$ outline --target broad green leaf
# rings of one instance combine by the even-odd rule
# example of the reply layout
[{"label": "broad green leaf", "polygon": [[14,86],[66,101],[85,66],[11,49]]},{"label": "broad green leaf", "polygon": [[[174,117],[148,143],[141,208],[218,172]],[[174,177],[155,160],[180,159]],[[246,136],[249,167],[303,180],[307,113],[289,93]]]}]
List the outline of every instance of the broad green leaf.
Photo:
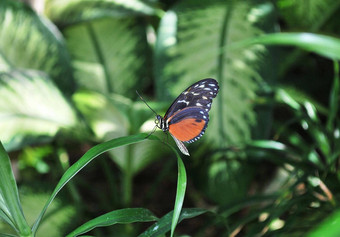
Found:
[{"label": "broad green leaf", "polygon": [[264,35],[245,40],[242,42],[236,43],[230,47],[234,50],[245,47],[247,45],[261,44],[266,45],[272,45],[293,46],[298,47],[309,52],[312,52],[333,60],[340,60],[340,39],[338,38],[323,35],[308,33],[277,33]]},{"label": "broad green leaf", "polygon": [[148,78],[148,45],[146,39],[146,24],[142,21],[136,18],[127,18],[125,19],[105,19],[73,25],[64,30],[65,37],[72,57],[72,65],[75,71],[75,77],[80,87],[83,88],[103,93],[115,93],[129,97],[136,97],[135,89],[141,90],[143,86]]},{"label": "broad green leaf", "polygon": [[74,86],[70,58],[62,37],[57,28],[50,22],[42,16],[38,15],[24,3],[19,1],[5,0],[0,0],[0,53],[0,70],[7,70],[18,68],[34,69],[46,72],[54,81],[57,86],[65,92],[73,92]]},{"label": "broad green leaf", "polygon": [[340,0],[303,0],[305,1],[297,0],[278,0],[277,3],[280,12],[284,20],[286,21],[290,28],[305,31],[310,31],[314,32],[320,29],[332,15],[336,14],[336,10],[340,7]]},{"label": "broad green leaf", "polygon": [[97,227],[110,226],[116,224],[125,224],[137,222],[145,222],[156,221],[158,218],[151,212],[147,209],[141,208],[127,208],[113,211],[100,216],[89,221],[79,227],[67,235],[71,237],[77,236],[85,233]]},{"label": "broad green leaf", "polygon": [[175,229],[180,217],[183,203],[184,201],[185,194],[187,182],[186,172],[184,164],[181,158],[180,158],[177,153],[178,165],[178,178],[177,185],[176,198],[175,203],[173,216],[171,226],[171,236],[175,235],[174,234]]},{"label": "broad green leaf", "polygon": [[[160,236],[168,232],[171,228],[172,219],[173,215],[173,211],[171,211],[158,220],[159,221],[147,229],[146,231],[139,235],[139,237],[153,237]],[[196,208],[184,208],[181,212],[178,222],[180,222],[185,219],[190,219],[205,213],[208,212],[206,209]]]},{"label": "broad green leaf", "polygon": [[1,200],[3,200],[1,207],[3,208],[4,204],[6,209],[2,209],[2,214],[6,214],[8,220],[10,220],[9,224],[14,227],[16,232],[22,236],[31,236],[31,231],[29,226],[25,219],[21,206],[19,198],[18,191],[15,179],[13,174],[12,169],[9,158],[1,142],[0,143],[0,192]]},{"label": "broad green leaf", "polygon": [[0,138],[3,142],[6,149],[10,150],[19,148],[26,144],[33,144],[37,142],[50,141],[60,129],[74,127],[78,121],[74,110],[59,90],[46,74],[39,72],[30,70],[20,71],[15,71],[0,73],[0,92],[1,96],[0,105],[0,129],[1,131]]},{"label": "broad green leaf", "polygon": [[[252,126],[256,124],[257,116],[254,110],[256,96],[256,92],[264,89],[263,87],[266,83],[261,75],[268,68],[273,70],[272,60],[268,51],[264,46],[258,45],[248,48],[243,48],[236,51],[224,51],[225,47],[233,43],[257,36],[274,29],[273,20],[274,7],[269,3],[264,1],[220,1],[181,1],[168,11],[162,19],[160,25],[155,50],[155,68],[157,95],[159,100],[173,98],[193,83],[204,78],[211,77],[218,80],[221,90],[213,102],[210,117],[209,127],[203,139],[209,139],[216,146],[224,146],[250,139]],[[267,73],[266,80],[274,80],[273,73]]]},{"label": "broad green leaf", "polygon": [[78,23],[82,21],[87,21],[107,17],[126,17],[133,16],[150,15],[161,14],[161,10],[156,9],[140,0],[127,0],[123,1],[119,0],[97,0],[93,1],[73,0],[47,0],[45,8],[45,14],[53,21],[63,25],[67,24]]},{"label": "broad green leaf", "polygon": [[[83,168],[90,162],[101,154],[111,149],[118,147],[135,143],[143,141],[145,138],[146,134],[140,134],[124,137],[118,138],[99,144],[93,147],[87,152],[75,163],[68,169],[66,171],[61,178],[50,197],[47,201],[44,207],[33,226],[32,230],[35,234],[47,209],[56,196],[63,187]],[[149,139],[155,139],[155,136],[150,136]]]}]

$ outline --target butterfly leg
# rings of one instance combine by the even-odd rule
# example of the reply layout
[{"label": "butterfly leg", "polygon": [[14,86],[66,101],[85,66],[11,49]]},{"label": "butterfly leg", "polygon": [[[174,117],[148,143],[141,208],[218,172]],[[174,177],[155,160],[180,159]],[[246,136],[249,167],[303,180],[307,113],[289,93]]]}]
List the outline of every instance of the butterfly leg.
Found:
[{"label": "butterfly leg", "polygon": [[157,127],[158,126],[154,126],[154,127],[150,133],[145,137],[145,139],[152,135],[155,131]]}]

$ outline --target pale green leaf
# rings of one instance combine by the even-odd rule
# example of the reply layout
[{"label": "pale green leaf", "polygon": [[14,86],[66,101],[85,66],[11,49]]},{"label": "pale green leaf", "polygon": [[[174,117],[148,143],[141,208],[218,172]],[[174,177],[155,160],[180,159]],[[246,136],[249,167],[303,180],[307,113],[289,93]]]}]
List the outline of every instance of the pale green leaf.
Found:
[{"label": "pale green leaf", "polygon": [[94,0],[90,1],[78,0],[46,0],[45,14],[51,19],[55,22],[62,24],[67,24],[76,23],[81,21],[85,21],[92,20],[105,17],[118,17],[135,16],[148,15],[161,14],[161,10],[156,9],[140,0]]},{"label": "pale green leaf", "polygon": [[70,58],[61,35],[57,28],[44,17],[38,15],[24,3],[18,1],[2,0],[0,2],[0,70],[5,71],[15,68],[20,68],[35,69],[46,72],[54,81],[58,87],[67,92],[72,92],[74,88]]},{"label": "pale green leaf", "polygon": [[136,97],[135,89],[141,89],[147,78],[148,69],[147,62],[148,47],[146,39],[145,25],[142,21],[132,18],[125,19],[106,19],[94,21],[90,23],[83,23],[68,27],[64,32],[71,55],[73,60],[72,65],[75,71],[75,77],[81,88],[93,90],[103,93],[117,93],[129,97]]},{"label": "pale green leaf", "polygon": [[0,92],[1,96],[0,105],[0,128],[1,132],[0,137],[7,149],[16,149],[25,144],[32,144],[36,142],[41,142],[50,140],[60,129],[76,126],[77,118],[74,110],[55,85],[46,74],[30,70],[25,71],[13,71],[4,73],[0,73]]}]

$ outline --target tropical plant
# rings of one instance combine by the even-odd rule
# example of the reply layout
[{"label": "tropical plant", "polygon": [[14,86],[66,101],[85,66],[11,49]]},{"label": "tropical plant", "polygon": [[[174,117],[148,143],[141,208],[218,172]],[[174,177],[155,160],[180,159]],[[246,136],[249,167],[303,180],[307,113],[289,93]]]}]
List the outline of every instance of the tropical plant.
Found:
[{"label": "tropical plant", "polygon": [[[0,231],[3,236],[46,236],[46,230],[52,236],[75,236],[87,233],[98,236],[164,236],[168,231],[172,237],[178,223],[185,219],[196,218],[180,224],[176,232],[201,236],[300,235],[310,231],[310,236],[335,236],[340,232],[331,225],[340,221],[337,201],[339,200],[339,122],[338,118],[340,41],[337,37],[340,1],[309,0],[305,1],[234,1],[170,1],[130,0],[126,1],[108,0],[87,1],[83,0],[45,0],[42,5],[11,0],[1,0],[0,5],[0,139],[0,207]],[[153,129],[152,112],[137,98],[136,89],[145,96],[152,108],[163,113],[174,98],[185,88],[196,81],[208,77],[217,78],[221,90],[214,101],[207,132],[203,139],[189,147],[192,157],[182,159],[171,142],[160,132],[147,136]],[[321,80],[314,65],[316,61],[326,68],[326,74]],[[312,94],[318,88],[323,88],[322,93]],[[324,219],[319,228],[311,230]],[[305,83],[297,83],[296,77]]]}]

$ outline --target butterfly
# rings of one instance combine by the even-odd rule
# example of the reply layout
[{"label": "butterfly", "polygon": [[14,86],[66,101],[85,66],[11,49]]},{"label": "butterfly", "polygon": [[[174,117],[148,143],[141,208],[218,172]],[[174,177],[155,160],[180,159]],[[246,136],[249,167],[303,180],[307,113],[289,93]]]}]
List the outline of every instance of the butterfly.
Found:
[{"label": "butterfly", "polygon": [[169,132],[181,152],[186,155],[190,155],[186,147],[183,142],[188,143],[194,142],[201,138],[207,127],[209,120],[209,112],[211,108],[212,100],[216,97],[219,90],[218,82],[214,79],[210,78],[206,78],[191,85],[178,96],[171,105],[163,117],[156,113],[145,101],[141,96],[137,93],[143,101],[156,115],[155,123],[158,128],[165,132]]}]

